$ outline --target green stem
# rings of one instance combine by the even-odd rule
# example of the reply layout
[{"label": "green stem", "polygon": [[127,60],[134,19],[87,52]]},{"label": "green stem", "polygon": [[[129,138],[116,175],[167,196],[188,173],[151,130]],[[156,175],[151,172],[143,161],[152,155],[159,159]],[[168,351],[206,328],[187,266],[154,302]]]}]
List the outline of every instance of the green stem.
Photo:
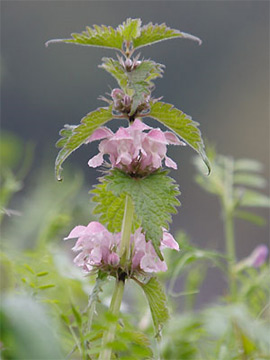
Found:
[{"label": "green stem", "polygon": [[[125,268],[130,256],[130,240],[133,217],[134,211],[133,204],[131,199],[127,194],[126,198],[124,216],[122,226],[122,232],[120,246],[120,265]],[[114,291],[112,297],[109,311],[113,315],[118,318],[124,290],[125,277],[126,275],[124,270],[121,275],[120,272],[116,280]],[[116,326],[116,321],[109,325],[109,329],[104,333],[102,341],[102,350],[99,356],[99,360],[110,360],[112,351],[110,348],[106,348],[107,344],[113,341],[115,336]]]},{"label": "green stem", "polygon": [[234,271],[234,266],[236,262],[235,242],[234,233],[234,221],[233,214],[234,208],[233,189],[234,164],[233,159],[229,158],[225,160],[225,170],[226,168],[225,177],[225,191],[223,201],[223,217],[225,229],[226,250],[228,261],[228,266],[227,264],[228,272],[228,276],[231,300],[235,300],[237,287],[236,286],[236,281]]},{"label": "green stem", "polygon": [[131,198],[127,194],[126,198],[124,216],[122,226],[121,234],[120,253],[120,265],[125,266],[129,260],[130,254],[130,241],[131,231],[133,219],[134,211],[133,204]]},{"label": "green stem", "polygon": [[[99,360],[109,360],[111,359],[111,355],[112,349],[106,347],[108,343],[112,342],[114,340],[116,327],[117,323],[113,322],[114,323],[111,323],[108,330],[104,333],[102,341],[102,350],[99,356]],[[122,300],[124,289],[124,281],[122,280],[116,279],[115,287],[111,301],[110,308],[110,313],[118,317]]]},{"label": "green stem", "polygon": [[234,221],[233,216],[230,212],[226,212],[224,217],[225,225],[226,250],[227,255],[228,259],[228,272],[229,280],[230,292],[232,300],[234,300],[236,295],[236,281],[234,271],[234,267],[236,260],[235,246],[234,231]]}]

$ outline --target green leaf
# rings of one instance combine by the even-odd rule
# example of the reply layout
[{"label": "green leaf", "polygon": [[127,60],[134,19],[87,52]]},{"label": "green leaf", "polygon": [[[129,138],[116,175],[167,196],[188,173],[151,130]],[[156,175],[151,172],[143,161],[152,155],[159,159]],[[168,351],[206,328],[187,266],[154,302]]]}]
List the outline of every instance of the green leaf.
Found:
[{"label": "green leaf", "polygon": [[75,319],[76,323],[79,329],[80,327],[81,329],[82,323],[82,317],[80,313],[72,303],[71,305],[71,309]]},{"label": "green leaf", "polygon": [[39,277],[45,276],[49,274],[49,272],[47,271],[44,271],[37,273],[36,276]]},{"label": "green leaf", "polygon": [[169,318],[169,314],[167,306],[167,301],[165,293],[163,288],[161,284],[156,277],[152,277],[146,284],[140,282],[135,279],[136,283],[140,285],[144,292],[148,301],[153,321],[156,333],[156,338],[160,338],[162,329],[164,324]]},{"label": "green leaf", "polygon": [[115,29],[110,26],[106,26],[102,25],[102,26],[93,25],[93,28],[89,27],[86,27],[86,30],[81,33],[71,33],[72,38],[66,39],[55,39],[47,41],[45,45],[47,46],[52,43],[57,43],[61,42],[66,43],[71,43],[81,45],[109,48],[120,50],[122,49],[123,37],[119,29]]},{"label": "green leaf", "polygon": [[128,73],[129,80],[128,83],[129,88],[133,90],[133,94],[132,99],[133,99],[131,108],[130,115],[134,114],[137,108],[141,103],[145,102],[145,95],[150,94],[151,89],[153,85],[152,80],[158,77],[162,77],[162,71],[163,73],[162,65],[149,60],[144,61],[132,71]]},{"label": "green leaf", "polygon": [[151,89],[153,86],[152,80],[158,77],[162,77],[163,69],[163,65],[154,62],[150,60],[146,60],[144,61],[134,69],[132,71],[128,71],[117,61],[111,58],[102,58],[103,63],[99,66],[104,69],[112,75],[117,81],[119,85],[123,90],[128,95],[132,96],[132,106],[130,111],[130,115],[133,115],[137,108],[141,103],[145,102],[145,95],[150,94]]},{"label": "green leaf", "polygon": [[191,119],[191,117],[169,104],[162,102],[156,102],[151,104],[151,108],[150,112],[147,116],[151,117],[159,121],[176,133],[178,135],[188,144],[196,151],[199,153],[207,167],[209,174],[211,169],[209,161],[205,153],[203,140],[201,134],[200,130],[198,128],[199,124]]},{"label": "green leaf", "polygon": [[57,285],[53,284],[48,284],[46,285],[38,286],[39,291],[40,290],[44,290],[55,287]]},{"label": "green leaf", "polygon": [[[100,215],[99,221],[106,226],[109,231],[113,233],[121,232],[122,223],[124,215],[125,204],[125,200],[126,196],[123,193],[118,196],[115,196],[112,191],[107,190],[108,182],[104,182],[96,186],[94,190],[90,191],[94,195],[92,200],[97,203],[96,207],[94,208],[93,213]],[[138,221],[135,217],[133,224],[133,229],[134,231],[140,226]]]},{"label": "green leaf", "polygon": [[237,171],[246,171],[251,172],[249,171],[256,172],[261,172],[263,169],[263,165],[259,162],[255,160],[249,159],[239,159],[234,161],[234,170]]},{"label": "green leaf", "polygon": [[139,48],[144,46],[153,44],[161,41],[170,39],[175,38],[185,38],[197,41],[200,45],[201,44],[201,40],[193,35],[187,34],[178,30],[172,29],[168,27],[164,23],[160,25],[156,24],[152,24],[150,21],[150,23],[146,25],[141,28],[141,34],[140,36],[133,40],[133,44],[134,48]]},{"label": "green leaf", "polygon": [[129,42],[136,38],[140,35],[141,31],[141,19],[134,19],[128,18],[123,24],[118,27],[118,28],[121,33],[124,40]]},{"label": "green leaf", "polygon": [[259,193],[255,191],[243,189],[243,193],[241,195],[242,190],[241,188],[236,190],[241,194],[240,204],[241,206],[252,207],[270,207],[270,198],[267,196],[263,194]]},{"label": "green leaf", "polygon": [[255,214],[254,214],[250,212],[240,210],[236,210],[235,212],[234,210],[234,216],[241,219],[248,221],[256,225],[261,226],[265,225],[266,222],[264,218]]},{"label": "green leaf", "polygon": [[176,213],[177,212],[175,207],[180,205],[180,203],[176,197],[180,194],[178,188],[173,179],[167,176],[167,171],[157,171],[143,178],[137,178],[131,177],[127,174],[117,169],[113,169],[110,174],[105,177],[105,181],[108,183],[107,190],[112,191],[115,196],[122,196],[122,194],[129,194],[133,201],[136,216],[140,223],[145,234],[146,241],[151,240],[156,252],[161,260],[163,258],[159,248],[163,233],[162,227],[168,229],[168,222],[171,222],[171,214]]},{"label": "green leaf", "polygon": [[106,57],[102,58],[102,63],[99,67],[104,69],[112,75],[117,81],[120,87],[125,91],[126,91],[127,84],[128,82],[128,78],[127,73],[121,64],[117,61],[111,58],[107,58]]},{"label": "green leaf", "polygon": [[267,181],[263,178],[260,176],[256,174],[246,172],[242,172],[234,175],[234,184],[249,186],[255,187],[258,188],[265,188],[267,184]]},{"label": "green leaf", "polygon": [[99,26],[94,24],[92,28],[87,26],[85,31],[81,33],[71,33],[72,38],[66,39],[55,39],[47,41],[45,45],[47,46],[52,43],[59,43],[59,42],[90,46],[109,48],[116,49],[122,51],[124,42],[132,42],[133,48],[138,48],[172,38],[184,38],[194,40],[201,44],[201,40],[195,36],[173,29],[171,29],[164,24],[159,25],[150,23],[142,27],[141,26],[141,19],[133,19],[129,18],[115,29],[110,26]]},{"label": "green leaf", "polygon": [[56,145],[58,147],[62,147],[56,159],[55,166],[56,178],[61,181],[61,165],[70,154],[82,145],[86,143],[88,139],[94,131],[102,125],[109,121],[113,119],[112,106],[104,108],[99,108],[96,110],[87,114],[81,121],[81,122],[78,126],[74,126],[66,125],[65,128],[60,131],[60,135],[65,136],[59,140]]},{"label": "green leaf", "polygon": [[99,294],[103,291],[102,288],[105,283],[106,283],[107,279],[107,274],[102,272],[103,271],[99,271],[96,280],[94,287],[89,297],[89,307],[93,306],[93,304],[95,308],[95,304],[100,301],[99,298]]}]

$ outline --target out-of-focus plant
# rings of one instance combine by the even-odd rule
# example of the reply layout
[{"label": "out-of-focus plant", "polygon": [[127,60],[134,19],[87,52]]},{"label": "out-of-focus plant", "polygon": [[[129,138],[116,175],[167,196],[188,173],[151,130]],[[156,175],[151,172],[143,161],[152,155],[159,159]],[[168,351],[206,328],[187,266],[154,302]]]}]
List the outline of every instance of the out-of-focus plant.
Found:
[{"label": "out-of-focus plant", "polygon": [[267,181],[261,176],[262,166],[258,161],[247,159],[242,159],[236,160],[231,157],[216,155],[214,149],[211,149],[208,155],[213,165],[214,170],[208,180],[202,174],[203,169],[196,158],[195,164],[199,172],[196,178],[197,183],[207,191],[212,194],[217,195],[220,200],[224,227],[227,259],[227,266],[229,277],[230,294],[231,300],[235,300],[237,289],[237,284],[235,272],[235,268],[237,260],[235,248],[235,241],[234,219],[238,218],[246,220],[256,225],[264,225],[265,219],[244,208],[270,208],[270,198],[258,190],[266,188]]},{"label": "out-of-focus plant", "polygon": [[22,189],[23,185],[23,181],[29,170],[32,163],[33,155],[33,144],[29,143],[25,146],[18,137],[10,133],[1,132],[0,151],[0,224],[1,224],[4,214],[9,215],[20,215],[16,210],[7,208],[11,199],[14,194]]},{"label": "out-of-focus plant", "polygon": [[[179,233],[175,241],[168,231],[168,223],[179,202],[175,197],[179,194],[176,184],[161,167],[163,161],[167,167],[175,168],[176,164],[166,154],[166,144],[183,144],[173,133],[151,128],[141,121],[147,115],[162,122],[195,149],[209,166],[197,124],[179,110],[152,97],[153,79],[162,75],[162,65],[132,57],[135,50],[151,43],[175,37],[198,39],[162,25],[149,24],[142,27],[139,19],[129,19],[116,29],[96,26],[80,34],[73,34],[72,38],[55,41],[118,49],[124,58],[104,58],[101,66],[115,77],[120,87],[111,92],[112,100],[103,98],[110,105],[88,114],[78,126],[65,125],[58,144],[61,149],[56,162],[56,175],[60,180],[61,164],[70,154],[84,143],[100,140],[99,153],[88,162],[90,166],[97,167],[103,163],[103,157],[109,155],[110,163],[105,165],[105,174],[91,193],[95,207],[92,216],[89,210],[89,201],[85,198],[83,180],[80,174],[60,184],[52,181],[47,168],[33,176],[34,180],[25,198],[14,210],[22,215],[7,217],[2,231],[1,258],[1,290],[3,295],[0,308],[1,326],[1,355],[3,359],[71,359],[104,360],[109,359],[136,360],[150,359],[191,360],[257,360],[270,359],[269,340],[270,276],[267,264],[268,250],[267,245],[260,245],[246,258],[238,260],[235,251],[235,243],[234,218],[241,218],[261,226],[265,219],[244,208],[269,207],[269,198],[260,191],[267,183],[260,174],[262,165],[252,160],[240,160],[218,155],[212,149],[208,154],[212,167],[212,174],[205,177],[205,168],[199,159],[194,160],[198,172],[196,180],[206,191],[219,197],[223,216],[226,253],[195,247],[184,232]],[[14,162],[22,151],[12,158],[12,151],[20,142],[7,141],[4,147],[3,178],[1,185],[3,216],[12,214],[7,207],[13,195],[22,187],[21,176],[14,176]],[[197,310],[197,298],[210,267],[222,273],[229,286],[215,302]],[[129,126],[120,128],[115,135],[110,129],[100,126],[114,117],[129,120]],[[67,239],[78,238],[73,250],[79,252],[73,262],[83,268],[84,273],[73,264],[67,243],[59,242],[65,235]],[[180,243],[182,252],[170,252],[166,247],[177,249]],[[87,223],[91,220],[88,226],[78,225],[69,233],[71,227],[78,223]],[[162,285],[167,285],[169,300],[165,295]],[[179,313],[178,300],[183,304]],[[183,286],[178,283],[180,278],[184,279]],[[123,299],[124,285],[127,290]]]}]

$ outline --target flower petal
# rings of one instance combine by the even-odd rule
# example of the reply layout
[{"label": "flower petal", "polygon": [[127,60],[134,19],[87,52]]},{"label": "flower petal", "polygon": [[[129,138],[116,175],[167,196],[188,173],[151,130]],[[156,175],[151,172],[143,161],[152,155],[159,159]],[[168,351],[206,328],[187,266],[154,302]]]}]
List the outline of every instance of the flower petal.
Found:
[{"label": "flower petal", "polygon": [[103,161],[104,161],[103,156],[103,155],[104,154],[100,153],[98,154],[89,160],[88,163],[89,167],[91,167],[95,168],[101,165],[102,165]]},{"label": "flower petal", "polygon": [[171,234],[167,231],[163,229],[163,239],[161,241],[162,247],[165,247],[174,249],[178,251],[180,250],[179,247],[179,245]]},{"label": "flower petal", "polygon": [[165,165],[168,167],[172,168],[176,170],[177,168],[177,164],[170,158],[166,156],[165,157]]},{"label": "flower petal", "polygon": [[84,235],[85,233],[86,227],[81,225],[76,226],[73,230],[72,229],[68,236],[63,239],[65,240],[72,239],[80,237]]},{"label": "flower petal", "polygon": [[86,143],[88,143],[94,141],[99,140],[113,136],[114,134],[109,128],[105,127],[100,127],[92,133],[90,137],[87,139]]}]

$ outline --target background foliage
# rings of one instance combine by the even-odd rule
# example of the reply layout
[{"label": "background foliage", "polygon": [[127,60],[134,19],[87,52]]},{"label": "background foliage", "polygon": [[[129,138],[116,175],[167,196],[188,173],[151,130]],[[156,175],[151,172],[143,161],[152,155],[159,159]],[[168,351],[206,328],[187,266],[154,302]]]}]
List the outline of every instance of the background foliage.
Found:
[{"label": "background foliage", "polygon": [[[32,179],[36,185],[29,188],[27,201],[22,201],[16,210],[11,209],[6,196],[0,198],[6,210],[3,218],[1,263],[2,291],[1,313],[2,359],[64,359],[68,353],[71,359],[96,359],[99,353],[102,334],[116,319],[109,314],[106,307],[111,295],[113,281],[105,282],[105,278],[99,275],[94,287],[95,276],[85,276],[72,264],[71,243],[59,242],[77,222],[84,223],[89,222],[89,203],[81,196],[85,192],[82,177],[67,176],[63,184],[48,180],[46,167]],[[171,252],[165,254],[169,270],[158,278],[167,285],[170,314],[170,318],[163,328],[161,342],[152,339],[155,332],[146,299],[159,293],[158,285],[153,284],[144,290],[146,297],[142,296],[142,288],[128,283],[122,309],[121,319],[117,326],[116,340],[111,344],[114,354],[122,359],[149,359],[153,358],[202,360],[209,359],[270,359],[269,344],[269,289],[270,282],[269,267],[265,264],[257,269],[248,267],[236,272],[237,284],[236,297],[233,301],[225,285],[224,295],[200,309],[196,307],[198,294],[209,269],[213,268],[227,278],[227,260],[222,253],[211,250],[205,250],[194,246],[183,231],[176,236],[182,250],[180,254]],[[23,186],[23,181],[14,160],[22,153],[27,156],[28,148],[16,138],[17,147],[3,138],[2,154],[9,153],[9,159],[3,160],[1,190],[2,195],[9,193],[9,198]],[[209,177],[201,176],[199,161],[197,180],[206,190],[219,195],[225,194],[221,186],[224,173],[224,158],[212,153],[213,174]],[[248,171],[256,177],[260,167],[256,161],[235,161],[236,174]],[[156,317],[165,320],[168,315],[159,313],[162,306],[157,306],[162,299],[159,294],[156,308],[152,309]],[[236,176],[236,188],[240,184]],[[26,239],[32,238],[31,246]],[[21,186],[12,186],[15,182]],[[181,311],[177,309],[181,303]],[[252,204],[258,206],[258,201]]]}]

